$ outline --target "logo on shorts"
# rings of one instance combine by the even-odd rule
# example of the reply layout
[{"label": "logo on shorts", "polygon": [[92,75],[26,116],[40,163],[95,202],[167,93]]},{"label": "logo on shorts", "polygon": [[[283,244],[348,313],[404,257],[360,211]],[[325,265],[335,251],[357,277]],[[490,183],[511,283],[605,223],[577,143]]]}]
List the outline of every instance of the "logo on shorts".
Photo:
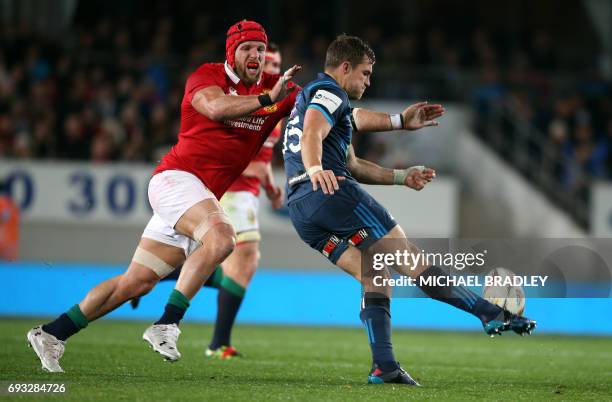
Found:
[{"label": "logo on shorts", "polygon": [[356,233],[351,236],[348,241],[350,245],[355,246],[356,246],[362,242],[362,241],[368,237],[368,233],[365,229],[361,229]]},{"label": "logo on shorts", "polygon": [[327,242],[321,251],[324,256],[328,258],[333,251],[341,241],[341,239],[334,235],[332,235]]},{"label": "logo on shorts", "polygon": [[229,87],[229,94],[235,96],[239,95],[238,94],[237,90],[235,88],[231,87]]},{"label": "logo on shorts", "polygon": [[251,225],[254,225],[256,222],[256,214],[254,210],[253,209],[249,209],[247,212],[247,219]]}]

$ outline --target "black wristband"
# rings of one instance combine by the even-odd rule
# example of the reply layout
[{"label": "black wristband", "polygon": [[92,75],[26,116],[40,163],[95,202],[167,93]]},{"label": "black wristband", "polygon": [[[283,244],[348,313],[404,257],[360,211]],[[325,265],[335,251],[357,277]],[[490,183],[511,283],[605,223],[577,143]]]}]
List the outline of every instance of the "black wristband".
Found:
[{"label": "black wristband", "polygon": [[269,94],[263,94],[258,96],[258,100],[262,107],[270,106],[274,104]]},{"label": "black wristband", "polygon": [[400,120],[402,129],[405,129],[404,123],[404,119],[402,114],[400,112],[399,117],[400,115]]}]

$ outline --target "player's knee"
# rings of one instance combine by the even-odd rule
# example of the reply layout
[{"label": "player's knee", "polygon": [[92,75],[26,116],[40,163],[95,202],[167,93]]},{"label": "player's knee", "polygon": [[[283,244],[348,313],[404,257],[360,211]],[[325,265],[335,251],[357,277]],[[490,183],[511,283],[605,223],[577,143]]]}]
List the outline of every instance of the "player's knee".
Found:
[{"label": "player's knee", "polygon": [[215,256],[215,260],[219,263],[226,259],[233,251],[236,245],[236,238],[235,233],[231,225],[227,224],[217,224],[210,230],[204,244],[207,249]]},{"label": "player's knee", "polygon": [[150,292],[155,286],[158,282],[155,280],[147,279],[137,283],[132,286],[132,297],[138,297]]},{"label": "player's knee", "polygon": [[118,292],[122,294],[123,298],[126,300],[143,295],[151,291],[157,283],[158,281],[157,277],[138,275],[133,275],[125,274],[121,281],[119,285]]},{"label": "player's knee", "polygon": [[211,241],[216,242],[218,237],[223,236],[230,235],[235,238],[235,234],[232,227],[229,219],[225,213],[221,211],[210,213],[194,228],[192,236],[193,239],[205,245]]},{"label": "player's knee", "polygon": [[249,267],[255,266],[258,264],[260,257],[260,253],[256,243],[246,243],[245,245],[241,245],[237,247],[237,252],[239,252],[241,261],[246,265],[251,266]]},{"label": "player's knee", "polygon": [[398,223],[397,225],[393,227],[385,237],[390,238],[397,239],[402,238],[406,238],[406,235],[402,228]]}]

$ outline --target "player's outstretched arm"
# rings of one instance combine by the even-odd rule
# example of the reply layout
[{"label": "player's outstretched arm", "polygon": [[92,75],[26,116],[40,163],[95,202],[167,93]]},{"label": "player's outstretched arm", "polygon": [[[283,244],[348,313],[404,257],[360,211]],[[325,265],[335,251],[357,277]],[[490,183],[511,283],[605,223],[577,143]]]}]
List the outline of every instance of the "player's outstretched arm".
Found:
[{"label": "player's outstretched arm", "polygon": [[193,95],[191,103],[194,108],[200,113],[215,121],[237,118],[246,116],[265,106],[269,106],[283,99],[287,94],[287,84],[301,68],[300,66],[294,66],[286,71],[284,75],[280,77],[276,84],[268,94],[260,95],[244,95],[238,96],[225,94],[219,86],[209,86],[198,91]]},{"label": "player's outstretched arm", "polygon": [[347,166],[353,177],[359,182],[365,184],[394,185],[394,184],[403,185],[419,191],[435,178],[436,174],[433,169],[422,166],[417,166],[406,169],[390,169],[382,167],[372,162],[362,159],[356,157],[352,146],[349,145]]},{"label": "player's outstretched arm", "polygon": [[408,106],[402,113],[396,114],[391,114],[360,108],[353,109],[353,118],[355,130],[365,132],[373,132],[397,130],[416,130],[424,127],[437,126],[438,122],[435,120],[443,115],[445,111],[442,105],[436,104],[431,105],[426,102],[421,102]]},{"label": "player's outstretched arm", "polygon": [[242,173],[243,176],[256,178],[262,183],[268,179],[267,163],[263,161],[251,161],[247,167]]},{"label": "player's outstretched arm", "polygon": [[274,209],[279,209],[283,204],[284,195],[284,191],[282,187],[276,185],[272,169],[271,163],[266,163],[267,172],[266,179],[262,181],[262,186],[263,186],[267,196],[271,203]]},{"label": "player's outstretched arm", "polygon": [[305,113],[303,129],[303,133],[300,140],[301,146],[302,160],[313,186],[313,191],[317,191],[318,187],[320,186],[324,194],[334,194],[334,190],[338,190],[339,186],[337,181],[345,178],[343,177],[336,177],[332,170],[324,170],[322,166],[322,143],[324,139],[329,133],[331,129],[331,125],[323,114],[318,110],[310,107]]},{"label": "player's outstretched arm", "polygon": [[198,112],[215,121],[219,121],[246,116],[259,109],[263,106],[258,96],[255,95],[241,96],[226,95],[221,88],[217,86],[210,86],[196,92],[192,98],[192,105]]}]

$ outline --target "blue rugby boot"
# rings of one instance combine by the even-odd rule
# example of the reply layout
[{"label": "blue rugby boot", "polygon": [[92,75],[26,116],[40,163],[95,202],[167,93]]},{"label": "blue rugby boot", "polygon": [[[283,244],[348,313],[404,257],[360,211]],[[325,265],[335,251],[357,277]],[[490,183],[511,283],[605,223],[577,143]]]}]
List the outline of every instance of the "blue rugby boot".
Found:
[{"label": "blue rugby boot", "polygon": [[483,322],[483,327],[486,334],[492,337],[496,335],[502,335],[503,332],[511,330],[520,335],[529,334],[537,327],[537,322],[526,317],[521,316],[504,311],[502,317],[502,314],[494,319],[487,322]]},{"label": "blue rugby boot", "polygon": [[405,370],[400,367],[398,361],[398,368],[392,371],[384,373],[375,363],[368,377],[368,384],[377,384],[392,383],[409,385],[414,386],[420,386],[420,384],[411,377]]}]

